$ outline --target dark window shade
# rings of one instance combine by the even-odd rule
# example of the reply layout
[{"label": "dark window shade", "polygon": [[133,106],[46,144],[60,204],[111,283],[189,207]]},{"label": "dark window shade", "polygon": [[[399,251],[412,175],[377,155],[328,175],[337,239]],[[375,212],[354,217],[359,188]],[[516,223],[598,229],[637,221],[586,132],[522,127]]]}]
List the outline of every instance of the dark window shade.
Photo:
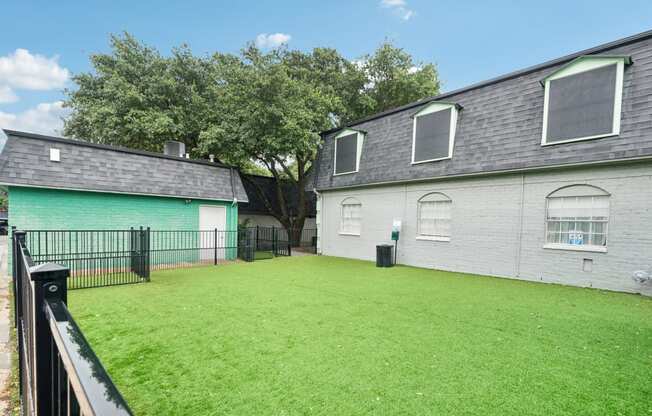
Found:
[{"label": "dark window shade", "polygon": [[335,173],[345,173],[355,171],[357,166],[357,139],[358,133],[348,135],[336,138],[336,161],[335,166],[336,170]]},{"label": "dark window shade", "polygon": [[551,143],[558,141],[592,136],[611,133],[613,126],[615,85],[616,83],[617,65],[616,64],[550,81],[549,88],[546,142]]},{"label": "dark window shade", "polygon": [[451,109],[447,109],[419,116],[416,119],[416,127],[414,153],[414,162],[443,158],[449,156],[449,146],[451,114]]}]

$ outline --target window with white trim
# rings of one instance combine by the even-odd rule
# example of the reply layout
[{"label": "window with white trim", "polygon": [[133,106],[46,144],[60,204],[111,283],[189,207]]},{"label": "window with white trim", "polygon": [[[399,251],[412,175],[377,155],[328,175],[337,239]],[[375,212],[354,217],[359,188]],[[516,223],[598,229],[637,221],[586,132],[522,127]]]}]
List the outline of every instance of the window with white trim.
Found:
[{"label": "window with white trim", "polygon": [[433,193],[423,196],[417,203],[417,238],[445,241],[450,240],[451,232],[451,213],[452,201],[446,195],[439,193]]},{"label": "window with white trim", "polygon": [[453,103],[435,102],[426,106],[413,116],[412,164],[414,164],[448,159],[452,157],[457,119],[458,107]]},{"label": "window with white trim", "polygon": [[545,89],[542,137],[542,145],[547,145],[612,136],[620,133],[620,126],[624,65],[630,63],[629,57],[619,56],[582,56],[551,74],[542,81]]},{"label": "window with white trim", "polygon": [[334,175],[340,175],[358,172],[359,168],[364,132],[348,129],[346,129],[338,134],[334,139],[335,144],[334,155]]},{"label": "window with white trim", "polygon": [[547,197],[546,232],[546,246],[550,248],[583,249],[602,251],[606,250],[610,206],[609,201],[610,196],[602,189],[587,185],[574,185],[557,190]]},{"label": "window with white trim", "polygon": [[341,234],[356,235],[360,235],[361,229],[361,203],[357,200],[353,198],[348,198],[341,203],[341,215],[340,232]]}]

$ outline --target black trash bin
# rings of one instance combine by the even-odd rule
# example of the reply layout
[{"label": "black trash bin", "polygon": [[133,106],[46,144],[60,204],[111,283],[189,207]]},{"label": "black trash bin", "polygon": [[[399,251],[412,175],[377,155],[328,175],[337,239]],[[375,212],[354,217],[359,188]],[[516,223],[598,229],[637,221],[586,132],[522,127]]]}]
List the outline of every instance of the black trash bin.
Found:
[{"label": "black trash bin", "polygon": [[376,245],[377,252],[376,255],[376,267],[393,267],[393,255],[392,257],[393,246],[388,244]]}]

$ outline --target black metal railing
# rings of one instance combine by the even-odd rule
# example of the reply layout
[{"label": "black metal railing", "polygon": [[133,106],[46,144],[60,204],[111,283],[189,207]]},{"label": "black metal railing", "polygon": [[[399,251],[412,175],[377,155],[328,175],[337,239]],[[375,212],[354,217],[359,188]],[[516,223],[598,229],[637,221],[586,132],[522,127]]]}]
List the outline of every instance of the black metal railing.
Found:
[{"label": "black metal railing", "polygon": [[216,265],[238,259],[247,261],[292,255],[292,247],[312,247],[315,240],[316,231],[306,230],[289,232],[283,228],[258,226],[236,230],[154,230],[142,227],[123,230],[26,230],[25,243],[35,264],[53,263],[65,265],[70,271],[68,289],[76,289],[148,282],[152,271],[203,265]]},{"label": "black metal railing", "polygon": [[140,227],[139,229],[115,230],[26,230],[26,244],[36,265],[51,262],[64,265],[70,269],[69,289],[74,289],[137,283],[148,281],[150,272],[150,230]]},{"label": "black metal railing", "polygon": [[212,264],[216,265],[239,258],[249,261],[255,260],[255,250],[252,230],[229,231],[219,230],[152,230],[148,228],[141,227],[124,230],[26,230],[26,243],[35,264],[54,262],[67,266],[71,271],[68,285],[69,289],[88,288],[145,282],[150,280],[150,271]]},{"label": "black metal railing", "polygon": [[239,241],[247,241],[238,237],[239,233],[247,233],[244,231],[215,230],[149,230],[149,260],[150,270],[186,267],[196,265],[217,265],[238,258]]},{"label": "black metal railing", "polygon": [[71,415],[119,416],[132,414],[126,402],[110,378],[74,320],[67,308],[67,282],[71,271],[66,267],[53,263],[35,264],[27,247],[24,232],[14,231],[12,238],[12,250],[13,258],[12,269],[15,306],[15,319],[18,349],[19,388],[22,414],[32,416]]},{"label": "black metal railing", "polygon": [[289,240],[287,231],[281,228],[273,227],[258,226],[250,228],[255,231],[254,237],[255,245],[256,259],[272,258],[278,256],[291,256],[291,245]]}]

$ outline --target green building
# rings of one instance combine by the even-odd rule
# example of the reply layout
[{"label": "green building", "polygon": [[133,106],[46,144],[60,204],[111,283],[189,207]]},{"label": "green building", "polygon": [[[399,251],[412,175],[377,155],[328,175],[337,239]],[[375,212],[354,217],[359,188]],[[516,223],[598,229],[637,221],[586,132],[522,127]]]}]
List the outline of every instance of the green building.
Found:
[{"label": "green building", "polygon": [[9,203],[9,225],[23,230],[79,230],[126,229],[143,226],[156,230],[207,230],[236,231],[238,222],[238,203],[248,201],[238,170],[217,162],[194,160],[184,157],[183,143],[167,142],[165,153],[160,154],[54,137],[4,130],[8,138],[0,146],[0,184],[7,190]]}]

